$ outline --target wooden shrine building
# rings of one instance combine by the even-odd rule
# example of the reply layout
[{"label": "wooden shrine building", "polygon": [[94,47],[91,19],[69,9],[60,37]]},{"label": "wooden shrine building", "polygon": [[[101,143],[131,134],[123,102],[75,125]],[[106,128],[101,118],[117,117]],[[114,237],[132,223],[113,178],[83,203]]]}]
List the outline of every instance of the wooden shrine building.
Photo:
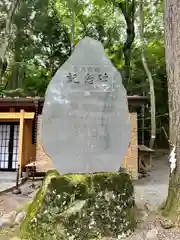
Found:
[{"label": "wooden shrine building", "polygon": [[[34,97],[19,98],[0,98],[0,171],[15,171],[19,164],[21,173],[25,172],[26,166],[34,162],[36,166],[36,170],[40,172],[45,172],[49,169],[53,168],[52,160],[49,158],[43,150],[40,141],[40,130],[41,116],[44,100],[44,98]],[[127,154],[124,160],[124,167],[128,169],[131,173],[134,178],[137,178],[138,170],[138,139],[137,114],[135,110],[131,110],[141,105],[148,102],[148,97],[132,96],[128,96],[128,101],[130,112],[131,118],[132,134],[131,143]]]}]

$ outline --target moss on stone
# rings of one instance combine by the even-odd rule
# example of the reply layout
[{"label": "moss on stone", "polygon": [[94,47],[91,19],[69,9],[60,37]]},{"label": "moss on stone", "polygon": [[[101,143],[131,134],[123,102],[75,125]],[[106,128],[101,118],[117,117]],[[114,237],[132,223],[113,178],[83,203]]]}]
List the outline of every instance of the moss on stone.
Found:
[{"label": "moss on stone", "polygon": [[133,189],[133,185],[127,173],[108,173],[86,174],[70,174],[61,176],[57,172],[51,171],[46,176],[42,187],[37,194],[33,202],[30,206],[28,210],[27,216],[21,227],[21,237],[31,240],[62,239],[62,240],[73,239],[82,240],[87,239],[97,239],[100,237],[117,237],[134,229],[136,224],[135,217],[135,211]]}]

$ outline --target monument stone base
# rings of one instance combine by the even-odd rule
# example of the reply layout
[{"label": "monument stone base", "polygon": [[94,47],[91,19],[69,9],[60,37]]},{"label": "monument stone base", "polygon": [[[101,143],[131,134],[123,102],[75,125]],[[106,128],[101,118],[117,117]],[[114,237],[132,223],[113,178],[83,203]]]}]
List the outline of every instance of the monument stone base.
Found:
[{"label": "monument stone base", "polygon": [[41,239],[45,240],[52,239],[60,239],[64,240],[71,239],[77,240],[100,239],[104,237],[110,237],[119,238],[123,235],[130,234],[134,229],[136,225],[135,214],[135,206],[133,185],[127,173],[106,173],[84,174],[70,174],[61,176],[58,172],[50,170],[46,176],[43,185],[37,194],[33,202],[29,207],[26,219],[24,221],[21,226],[20,232],[23,239],[29,239],[34,240]]}]

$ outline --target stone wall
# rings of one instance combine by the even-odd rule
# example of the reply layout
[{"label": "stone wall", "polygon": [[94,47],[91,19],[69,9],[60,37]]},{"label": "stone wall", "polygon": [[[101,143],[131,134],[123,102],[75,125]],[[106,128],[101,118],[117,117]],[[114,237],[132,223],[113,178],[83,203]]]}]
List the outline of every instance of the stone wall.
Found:
[{"label": "stone wall", "polygon": [[125,157],[123,167],[124,167],[129,170],[133,179],[137,179],[138,177],[138,135],[137,118],[137,113],[133,112],[135,113],[131,113],[130,118],[131,116],[131,133],[132,133],[130,145],[127,153]]},{"label": "stone wall", "polygon": [[37,136],[36,149],[36,161],[37,171],[44,172],[53,168],[53,164],[51,159],[44,151],[40,142],[40,127],[41,119],[41,115],[39,115],[38,118]]},{"label": "stone wall", "polygon": [[[131,113],[131,118],[132,136],[130,145],[126,156],[124,160],[124,167],[128,169],[130,172],[133,178],[135,179],[137,178],[138,168],[138,149],[137,130],[137,113]],[[38,127],[37,140],[36,155],[37,167],[37,171],[40,171],[45,172],[48,170],[53,168],[52,160],[46,155],[40,143],[40,128],[41,116],[39,116],[38,119]]]}]

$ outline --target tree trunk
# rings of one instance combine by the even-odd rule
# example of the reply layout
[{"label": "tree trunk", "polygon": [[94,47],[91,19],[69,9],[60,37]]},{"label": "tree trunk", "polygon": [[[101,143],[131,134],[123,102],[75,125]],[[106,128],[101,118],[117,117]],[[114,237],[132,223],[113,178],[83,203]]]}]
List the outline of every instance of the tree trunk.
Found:
[{"label": "tree trunk", "polygon": [[19,85],[21,76],[20,76],[22,64],[21,61],[21,51],[19,38],[20,40],[21,36],[23,33],[20,29],[19,27],[16,32],[16,38],[14,44],[14,56],[13,63],[11,71],[11,76],[8,86],[9,84],[9,89],[13,89],[14,90],[18,88],[22,87],[22,84],[21,86]]},{"label": "tree trunk", "polygon": [[125,1],[121,1],[116,5],[120,8],[126,22],[127,27],[126,30],[127,35],[126,37],[126,41],[123,48],[124,58],[125,63],[124,66],[124,72],[123,76],[125,81],[124,80],[124,85],[127,87],[129,83],[131,76],[130,77],[131,69],[131,58],[132,46],[135,36],[134,19],[135,21],[135,0],[130,1],[128,0],[123,0]]},{"label": "tree trunk", "polygon": [[151,135],[149,144],[149,148],[153,149],[156,136],[156,109],[155,98],[154,83],[151,72],[148,66],[145,56],[145,51],[144,34],[144,1],[142,0],[140,2],[140,30],[141,48],[141,57],[143,66],[148,79],[149,84],[150,88],[150,92],[151,114]]},{"label": "tree trunk", "polygon": [[9,40],[11,32],[12,23],[13,17],[20,1],[21,0],[15,0],[13,1],[12,2],[9,11],[6,21],[5,32],[3,38],[1,39],[0,52],[0,69],[1,85],[2,83],[2,77],[6,69],[6,67],[4,70],[5,56],[9,42]]},{"label": "tree trunk", "polygon": [[75,7],[77,3],[77,1],[76,0],[74,1],[67,1],[68,6],[69,10],[69,11],[71,14],[71,54],[74,50],[75,44],[74,39],[75,41],[75,28],[76,16]]},{"label": "tree trunk", "polygon": [[176,168],[170,176],[168,196],[163,210],[163,214],[168,216],[175,220],[179,220],[180,214],[180,114],[180,54],[180,0],[165,0],[165,40],[166,60],[166,64],[168,80],[169,111],[170,133],[170,141],[171,145],[176,145]]}]

